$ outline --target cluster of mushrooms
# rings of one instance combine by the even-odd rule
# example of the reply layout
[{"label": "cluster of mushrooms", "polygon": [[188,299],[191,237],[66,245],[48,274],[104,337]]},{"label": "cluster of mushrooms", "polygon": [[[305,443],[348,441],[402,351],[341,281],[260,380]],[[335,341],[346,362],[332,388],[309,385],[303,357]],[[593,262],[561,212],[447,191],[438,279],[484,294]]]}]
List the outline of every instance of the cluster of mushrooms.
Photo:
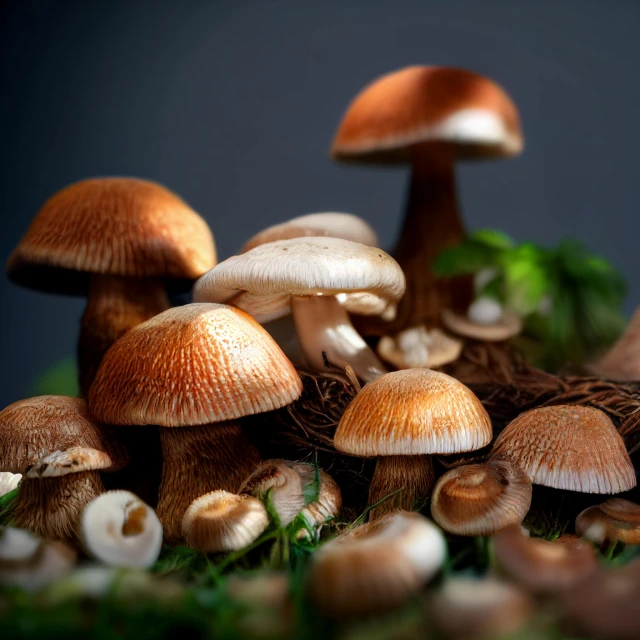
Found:
[{"label": "cluster of mushrooms", "polygon": [[[640,596],[640,563],[609,571],[598,566],[594,545],[640,544],[640,506],[616,497],[576,515],[575,532],[552,541],[529,537],[521,525],[531,506],[533,483],[567,491],[613,495],[635,488],[637,474],[610,417],[596,408],[560,406],[536,409],[518,416],[495,440],[491,420],[478,398],[459,380],[435,370],[459,358],[465,340],[503,342],[520,332],[521,320],[493,301],[475,297],[473,278],[435,279],[431,265],[442,249],[458,244],[465,234],[456,203],[454,160],[516,155],[523,146],[516,106],[498,85],[476,74],[452,68],[410,67],[377,79],[354,99],[339,128],[331,152],[338,161],[412,165],[404,228],[392,257],[380,248],[374,230],[361,218],[340,212],[305,215],[268,228],[249,239],[238,254],[217,264],[213,237],[205,221],[175,194],[156,184],[133,178],[95,178],[73,184],[49,198],[8,260],[6,273],[15,283],[38,290],[87,296],[77,349],[81,398],[42,396],[19,401],[0,411],[0,486],[3,494],[20,487],[0,539],[0,581],[36,589],[73,567],[78,552],[113,566],[148,568],[158,559],[163,542],[209,553],[237,552],[258,540],[269,527],[294,528],[295,537],[319,540],[322,527],[338,519],[342,501],[337,483],[311,461],[264,460],[242,424],[245,417],[269,412],[296,402],[303,390],[298,368],[324,373],[329,366],[351,369],[364,385],[343,414],[333,440],[336,450],[358,458],[378,458],[369,490],[369,523],[349,527],[315,551],[308,574],[308,595],[322,613],[335,617],[364,615],[401,607],[447,566],[447,536],[491,536],[492,575],[481,579],[450,579],[431,595],[429,609],[434,625],[451,638],[511,632],[525,625],[538,603],[562,602],[562,611],[586,634],[633,638],[637,624],[628,616]],[[482,450],[489,453],[435,477],[433,457]],[[170,294],[193,289],[193,303],[170,307]],[[148,485],[154,464],[162,466],[159,486]],[[147,443],[158,437],[160,453]],[[430,509],[433,521],[418,512]]]}]

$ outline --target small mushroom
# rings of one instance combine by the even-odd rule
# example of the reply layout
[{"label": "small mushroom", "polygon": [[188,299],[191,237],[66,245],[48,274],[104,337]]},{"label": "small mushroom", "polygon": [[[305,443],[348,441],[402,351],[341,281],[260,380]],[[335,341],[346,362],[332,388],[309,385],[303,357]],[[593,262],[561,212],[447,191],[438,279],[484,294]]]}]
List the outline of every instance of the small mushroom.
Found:
[{"label": "small mushroom", "polygon": [[10,493],[16,489],[20,483],[22,479],[22,474],[16,474],[9,472],[0,472],[0,498]]},{"label": "small mushroom", "polygon": [[465,386],[450,376],[426,369],[409,369],[384,375],[365,386],[346,409],[335,433],[334,445],[337,450],[361,457],[378,456],[377,463],[369,491],[369,504],[375,504],[393,492],[403,488],[403,492],[392,500],[387,500],[370,515],[374,518],[394,508],[413,509],[416,501],[430,496],[433,485],[434,475],[430,454],[469,451],[481,448],[491,442],[492,430],[490,418],[476,396]]},{"label": "small mushroom", "polygon": [[392,610],[400,607],[438,572],[445,560],[446,546],[442,533],[432,522],[419,514],[399,511],[386,516],[374,522],[356,527],[342,534],[324,545],[314,554],[308,580],[307,589],[310,598],[323,614],[333,617],[343,617],[364,615]]},{"label": "small mushroom", "polygon": [[86,397],[102,357],[112,344],[128,330],[170,307],[165,286],[187,290],[192,282],[215,264],[216,256],[212,235],[205,221],[177,196],[158,184],[134,178],[96,178],[77,182],[55,193],[43,206],[7,262],[6,270],[10,279],[20,285],[43,291],[87,296],[87,306],[82,319],[78,353],[80,388]]},{"label": "small mushroom", "polygon": [[608,416],[600,410],[591,407],[560,405],[530,410],[521,414],[507,426],[497,439],[492,450],[492,457],[508,457],[521,467],[533,483],[561,489],[586,493],[598,493],[613,494],[629,490],[636,485],[635,471],[622,439]]},{"label": "small mushroom", "polygon": [[463,345],[462,341],[449,336],[437,328],[427,332],[424,326],[409,328],[397,335],[395,340],[389,336],[383,336],[378,343],[378,354],[385,361],[390,363],[397,369],[424,368],[435,369],[454,361],[458,358],[462,350]]},{"label": "small mushroom", "polygon": [[292,313],[302,352],[309,366],[321,371],[326,369],[326,360],[340,367],[349,364],[360,378],[368,381],[386,372],[377,357],[354,328],[345,309],[336,298],[337,294],[367,293],[394,304],[402,295],[405,287],[404,275],[395,261],[380,249],[336,238],[312,237],[278,241],[259,246],[241,255],[232,257],[218,265],[198,280],[194,289],[195,301],[226,302],[244,310],[260,322],[269,322]]},{"label": "small mushroom", "polygon": [[[519,334],[522,330],[522,321],[518,314],[505,310],[492,322],[486,321],[495,317],[495,309],[487,309],[481,298],[468,309],[468,318],[449,309],[442,310],[442,319],[446,328],[455,334],[468,338],[490,342],[498,342],[507,340]],[[481,302],[485,308],[476,305]]]},{"label": "small mushroom", "polygon": [[97,559],[107,564],[121,567],[150,568],[159,557],[163,537],[162,526],[154,511],[131,492],[118,490],[107,492],[90,502],[84,509],[81,519],[81,527],[82,539],[87,550]]},{"label": "small mushroom", "polygon": [[593,547],[586,541],[572,535],[563,535],[553,541],[531,538],[524,534],[519,525],[512,525],[493,535],[492,542],[496,560],[500,569],[511,578],[533,592],[557,592],[570,587],[595,571],[597,567],[597,561]]},{"label": "small mushroom", "polygon": [[599,361],[589,368],[597,375],[610,380],[623,382],[640,380],[640,306],[634,313],[623,334]]},{"label": "small mushroom", "polygon": [[640,506],[630,501],[618,498],[613,498],[600,505],[587,508],[577,516],[575,524],[576,533],[593,543],[600,545],[608,543],[640,544]]},{"label": "small mushroom", "polygon": [[260,461],[259,453],[236,422],[238,418],[272,410],[293,402],[302,392],[302,383],[295,369],[266,331],[249,316],[238,309],[218,304],[191,304],[169,310],[134,328],[111,348],[104,359],[91,390],[89,401],[92,413],[109,425],[161,425],[163,468],[157,510],[167,541],[181,541],[181,522],[186,509],[194,499],[216,489],[236,492],[243,480]]},{"label": "small mushroom", "polygon": [[507,460],[495,460],[482,464],[474,464],[457,467],[444,474],[436,484],[431,500],[431,512],[434,519],[445,531],[458,535],[469,536],[489,535],[509,525],[521,523],[529,510],[532,496],[532,485],[527,475],[518,467]]},{"label": "small mushroom", "polygon": [[188,547],[205,552],[217,553],[239,550],[252,543],[262,534],[269,524],[269,517],[263,504],[258,500],[248,495],[237,495],[218,489],[194,500],[185,512],[182,522],[182,534]]}]

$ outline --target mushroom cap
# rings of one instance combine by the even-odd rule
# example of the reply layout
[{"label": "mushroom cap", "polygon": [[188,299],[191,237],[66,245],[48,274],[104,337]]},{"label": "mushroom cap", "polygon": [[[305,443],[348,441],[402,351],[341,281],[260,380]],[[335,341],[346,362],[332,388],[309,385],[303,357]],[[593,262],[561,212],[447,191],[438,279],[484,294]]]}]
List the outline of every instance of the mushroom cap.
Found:
[{"label": "mushroom cap", "polygon": [[511,525],[492,536],[493,547],[498,564],[510,577],[530,590],[538,592],[549,592],[560,591],[571,586],[596,570],[597,562],[594,549],[590,543],[572,535],[563,535],[553,541],[531,538],[524,534],[519,525]]},{"label": "mushroom cap", "polygon": [[268,514],[263,504],[258,500],[248,495],[237,495],[221,490],[208,493],[193,501],[185,513],[182,523],[182,530],[187,546],[205,552],[219,552],[239,550],[256,540],[262,534],[269,524]]},{"label": "mushroom cap", "polygon": [[271,226],[261,231],[246,242],[241,251],[243,253],[263,244],[286,239],[305,237],[336,237],[370,246],[377,246],[378,238],[374,229],[361,218],[352,214],[336,212],[323,212],[304,215],[293,218],[285,222]]},{"label": "mushroom cap", "polygon": [[310,237],[277,241],[259,246],[245,253],[223,261],[199,279],[194,288],[194,301],[229,302],[245,311],[262,323],[286,316],[291,312],[291,296],[332,295],[343,293],[369,293],[392,302],[399,300],[405,292],[405,279],[401,268],[393,258],[380,249],[338,238],[322,237]]},{"label": "mushroom cap", "polygon": [[483,464],[474,464],[457,467],[444,474],[436,484],[431,499],[431,510],[434,520],[446,531],[457,535],[472,536],[489,535],[509,525],[521,523],[530,508],[532,493],[532,485],[527,475],[518,467],[507,460],[493,460]]},{"label": "mushroom cap", "polygon": [[440,530],[428,519],[415,512],[397,511],[367,524],[356,527],[325,544],[313,555],[307,588],[311,599],[321,612],[330,616],[340,616],[359,615],[393,609],[402,605],[439,571],[446,557],[446,543]]},{"label": "mushroom cap", "polygon": [[96,559],[111,565],[123,567],[150,568],[158,558],[162,547],[163,531],[161,523],[153,510],[133,493],[121,489],[104,493],[90,502],[83,511],[81,518],[82,539],[87,549]]},{"label": "mushroom cap", "polygon": [[519,334],[522,330],[522,319],[516,314],[509,311],[504,311],[500,319],[496,322],[492,324],[483,324],[477,323],[462,315],[456,313],[449,309],[443,309],[441,316],[445,327],[454,333],[464,337],[491,342],[495,342],[507,340]]},{"label": "mushroom cap", "polygon": [[523,141],[517,108],[505,91],[497,83],[470,71],[447,67],[425,66],[410,66],[382,76],[363,89],[350,104],[334,138],[331,154],[336,160],[382,164],[407,163],[410,159],[412,146],[422,142],[451,142],[459,159],[514,156],[522,150]]},{"label": "mushroom cap", "polygon": [[[81,447],[91,448],[102,455],[93,458],[99,469],[105,469],[105,455],[111,460],[110,470],[117,470],[126,464],[128,457],[125,449],[118,441],[112,429],[99,424],[89,412],[85,403],[82,399],[63,396],[45,395],[18,401],[10,405],[0,412],[0,451],[2,451],[2,470],[25,474],[28,469],[49,455]],[[84,464],[73,470],[82,471],[91,468],[91,464]]]},{"label": "mushroom cap", "polygon": [[216,253],[213,238],[207,223],[181,199],[163,186],[141,179],[116,177],[83,180],[58,191],[43,206],[7,262],[6,270],[10,279],[21,286],[58,293],[85,294],[88,288],[89,274],[100,274],[160,279],[175,288],[188,290],[190,283],[216,264]]},{"label": "mushroom cap", "polygon": [[302,384],[296,370],[267,332],[248,315],[232,307],[216,304],[191,304],[170,309],[135,327],[113,345],[103,359],[90,392],[89,405],[93,414],[108,424],[119,425],[158,425],[166,427],[194,426],[235,419],[244,416],[273,410],[293,402],[302,392]]},{"label": "mushroom cap", "polygon": [[366,385],[346,409],[335,433],[334,444],[339,451],[359,456],[398,455],[416,455],[436,453],[454,453],[479,449],[489,443],[492,437],[492,427],[490,418],[477,397],[464,385],[448,375],[426,369],[409,369],[383,375]]},{"label": "mushroom cap", "polygon": [[[454,361],[458,358],[462,350],[463,342],[446,334],[439,329],[432,329],[429,333],[432,341],[426,346],[427,352],[427,359],[420,366],[432,369],[437,368]],[[377,351],[381,358],[398,369],[415,368],[415,364],[407,362],[407,353],[398,346],[397,341],[389,336],[384,336],[379,341]],[[420,345],[414,347],[419,350]]]},{"label": "mushroom cap", "polygon": [[613,498],[600,505],[590,507],[581,512],[576,518],[575,527],[577,533],[591,542],[601,545],[606,542],[619,542],[636,545],[640,544],[640,506],[632,502],[617,498]]},{"label": "mushroom cap", "polygon": [[40,460],[27,471],[27,478],[45,478],[58,477],[74,473],[107,469],[113,466],[113,462],[108,454],[103,451],[86,447],[72,447],[64,451],[55,451]]},{"label": "mushroom cap", "polygon": [[600,410],[591,407],[560,405],[530,410],[521,414],[509,424],[496,440],[492,452],[492,456],[504,456],[513,459],[530,478],[533,483],[560,489],[591,493],[613,494],[629,490],[636,485],[635,472],[622,440],[608,416]]},{"label": "mushroom cap", "polygon": [[22,474],[16,474],[9,472],[0,472],[0,498],[10,493],[16,489],[20,483],[22,479]]}]

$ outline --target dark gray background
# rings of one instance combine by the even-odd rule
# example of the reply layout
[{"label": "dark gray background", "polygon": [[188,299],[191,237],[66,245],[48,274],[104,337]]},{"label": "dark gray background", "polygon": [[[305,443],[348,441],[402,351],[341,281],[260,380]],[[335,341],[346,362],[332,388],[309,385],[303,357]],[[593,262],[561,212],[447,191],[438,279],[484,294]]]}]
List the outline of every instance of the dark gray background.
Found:
[{"label": "dark gray background", "polygon": [[[396,0],[173,2],[143,1],[27,2],[2,3],[0,30],[0,210],[2,217],[0,255],[4,261],[47,195],[73,181],[93,175],[134,175],[155,179],[177,191],[208,220],[215,234],[221,258],[229,256],[250,234],[271,223],[315,210],[345,210],[365,216],[390,246],[398,225],[407,172],[343,167],[331,164],[326,155],[336,124],[351,97],[365,84],[383,72],[414,63],[457,65],[487,74],[505,86],[520,107],[526,138],[526,154],[515,160],[460,166],[459,181],[466,220],[471,228],[499,226],[517,238],[552,243],[573,234],[622,269],[631,282],[627,311],[640,299],[637,150],[640,146],[640,82],[638,78],[640,3],[633,1]],[[31,378],[58,358],[73,353],[83,301],[23,291],[3,280],[0,285],[0,407],[25,395]]]}]

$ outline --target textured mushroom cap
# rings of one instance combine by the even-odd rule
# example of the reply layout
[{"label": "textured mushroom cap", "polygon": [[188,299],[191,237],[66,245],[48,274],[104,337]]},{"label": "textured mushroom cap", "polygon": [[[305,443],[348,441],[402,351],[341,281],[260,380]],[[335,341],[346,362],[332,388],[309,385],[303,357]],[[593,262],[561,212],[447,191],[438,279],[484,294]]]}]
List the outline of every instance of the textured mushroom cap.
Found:
[{"label": "textured mushroom cap", "polygon": [[46,291],[80,294],[86,293],[90,273],[161,279],[179,288],[188,288],[190,282],[212,267],[217,259],[212,235],[206,222],[175,194],[155,183],[133,178],[94,178],[75,183],[54,194],[43,206],[9,259],[6,267],[9,278],[20,285]]},{"label": "textured mushroom cap", "polygon": [[358,456],[399,455],[416,455],[436,453],[454,453],[479,449],[491,441],[492,429],[490,418],[477,397],[464,385],[450,376],[426,369],[408,369],[383,375],[366,385],[348,406],[338,426],[334,439],[335,449]]},{"label": "textured mushroom cap", "polygon": [[497,439],[492,450],[492,455],[509,457],[517,463],[535,484],[587,493],[619,493],[633,488],[636,484],[635,472],[622,440],[608,416],[597,408],[561,405],[535,409],[523,413],[510,423]]},{"label": "textured mushroom cap", "polygon": [[243,253],[263,244],[280,240],[304,237],[336,237],[370,246],[377,246],[378,240],[375,230],[361,218],[352,214],[336,212],[324,212],[300,216],[279,224],[271,226],[261,231],[246,242],[241,251]]},{"label": "textured mushroom cap", "polygon": [[159,556],[162,547],[163,531],[162,526],[154,511],[134,494],[128,491],[118,490],[104,493],[89,503],[85,508],[81,517],[82,538],[87,549],[94,557],[110,565],[125,567],[148,568],[153,565]]},{"label": "textured mushroom cap", "polygon": [[111,468],[114,464],[110,456],[105,452],[85,447],[72,447],[64,451],[55,451],[40,460],[27,471],[27,478],[43,478],[58,477],[84,471],[92,471]]},{"label": "textured mushroom cap", "polygon": [[507,311],[503,313],[501,318],[496,322],[492,324],[480,324],[475,322],[464,316],[457,314],[449,309],[444,309],[441,314],[443,322],[446,328],[458,335],[474,339],[492,342],[503,341],[515,336],[519,334],[522,330],[522,320],[517,314]]},{"label": "textured mushroom cap", "polygon": [[[283,461],[299,475],[302,483],[305,506],[300,513],[305,519],[309,526],[320,526],[339,514],[342,504],[342,498],[340,488],[330,475],[318,468],[314,464],[298,462]],[[309,495],[315,496],[315,499],[309,499]]]},{"label": "textured mushroom cap", "polygon": [[[457,359],[461,353],[463,345],[462,341],[447,335],[439,329],[432,329],[429,333],[431,341],[427,346],[427,360],[418,366],[434,369],[443,366]],[[400,348],[396,340],[388,336],[384,336],[379,341],[377,351],[381,358],[398,369],[412,368],[416,366],[413,362],[407,362],[407,353]],[[417,349],[421,348],[416,344]]]},{"label": "textured mushroom cap", "polygon": [[182,523],[182,532],[188,546],[201,551],[210,552],[218,552],[239,550],[256,540],[268,526],[269,520],[266,509],[260,501],[248,495],[236,495],[222,490],[218,490],[207,494],[193,501],[185,513]]},{"label": "textured mushroom cap", "polygon": [[258,320],[264,322],[283,317],[291,311],[290,296],[319,295],[335,295],[341,293],[367,292],[391,302],[399,300],[405,291],[405,279],[401,268],[393,258],[380,249],[338,238],[310,237],[278,241],[259,246],[245,253],[225,260],[199,279],[194,288],[194,300],[202,302],[229,302],[249,313]]},{"label": "textured mushroom cap", "polygon": [[576,518],[575,527],[577,533],[591,542],[601,545],[606,542],[622,542],[626,544],[640,544],[640,505],[623,499],[613,498],[600,505],[590,507],[581,512]]},{"label": "textured mushroom cap", "polygon": [[308,591],[312,601],[325,615],[336,616],[359,615],[392,609],[402,605],[412,595],[418,592],[427,581],[435,575],[443,564],[446,554],[446,544],[440,530],[428,519],[415,512],[398,511],[387,515],[373,522],[353,528],[322,546],[314,555],[308,583]]},{"label": "textured mushroom cap", "polygon": [[506,460],[494,460],[484,464],[473,464],[454,468],[443,475],[436,484],[431,499],[431,510],[433,518],[444,530],[457,535],[473,536],[488,535],[509,525],[521,523],[529,509],[532,496],[532,485],[527,475],[517,466]]},{"label": "textured mushroom cap", "polygon": [[104,357],[91,389],[89,403],[92,413],[108,424],[121,425],[158,425],[168,427],[204,425],[277,409],[294,401],[302,392],[302,384],[296,370],[267,332],[249,316],[236,308],[214,304],[191,304],[168,310],[137,326],[116,342]]},{"label": "textured mushroom cap", "polygon": [[343,118],[333,142],[331,153],[336,160],[388,164],[409,162],[412,145],[432,141],[451,142],[459,159],[512,156],[522,151],[523,141],[516,106],[502,88],[490,80],[472,72],[455,68],[428,66],[411,66],[385,75],[372,82],[353,100]]},{"label": "textured mushroom cap", "polygon": [[101,425],[90,414],[84,401],[78,398],[62,396],[45,395],[19,401],[10,405],[0,412],[0,451],[2,451],[2,470],[25,474],[28,468],[55,452],[63,452],[79,447],[86,447],[108,455],[112,462],[111,469],[115,470],[124,466],[127,460],[127,452],[118,442],[112,429]]}]

